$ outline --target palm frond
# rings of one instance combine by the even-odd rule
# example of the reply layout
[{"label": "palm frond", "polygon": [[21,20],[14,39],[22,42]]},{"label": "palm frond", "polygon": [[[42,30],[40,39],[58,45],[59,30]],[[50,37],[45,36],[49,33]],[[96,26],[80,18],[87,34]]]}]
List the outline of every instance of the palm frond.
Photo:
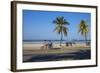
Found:
[{"label": "palm frond", "polygon": [[80,24],[79,25],[79,31],[77,31],[81,33],[81,35],[83,35],[87,34],[89,30],[88,31],[88,26],[84,20],[81,20]]},{"label": "palm frond", "polygon": [[56,26],[54,30],[55,31],[59,34],[61,35],[61,41],[63,37],[63,35],[66,36],[68,35],[68,30],[67,26],[64,25],[69,25],[69,23],[70,22],[66,21],[66,18],[65,20],[63,16],[60,16],[56,18],[53,22],[55,25],[56,23]]},{"label": "palm frond", "polygon": [[65,24],[69,25],[69,22],[65,20],[63,16],[60,16],[56,18],[53,22],[54,24],[61,25],[67,25]]},{"label": "palm frond", "polygon": [[54,30],[55,31],[59,34],[61,33],[61,28],[57,26]]},{"label": "palm frond", "polygon": [[68,34],[68,28],[64,27],[63,28],[63,32],[66,37]]}]

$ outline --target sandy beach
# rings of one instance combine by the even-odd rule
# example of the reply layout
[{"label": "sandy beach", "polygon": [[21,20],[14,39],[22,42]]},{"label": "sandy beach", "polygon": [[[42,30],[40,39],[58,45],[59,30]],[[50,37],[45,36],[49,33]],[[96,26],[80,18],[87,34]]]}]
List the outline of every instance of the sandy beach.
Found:
[{"label": "sandy beach", "polygon": [[[23,50],[41,50],[41,47],[45,45],[42,43],[36,44],[28,43],[24,43],[23,46]],[[71,45],[73,46],[68,45],[70,46],[66,46],[65,44],[62,44],[63,49],[64,48],[80,48],[80,47],[84,48],[91,47],[89,46],[88,46],[84,43],[80,44],[82,43],[79,44],[79,43],[75,44]],[[61,46],[58,44],[53,44],[53,48],[61,48]]]},{"label": "sandy beach", "polygon": [[23,61],[25,61],[33,57],[33,55],[47,55],[58,54],[69,53],[73,53],[77,52],[82,51],[90,50],[90,46],[86,46],[86,44],[82,44],[76,43],[78,44],[74,44],[71,46],[67,46],[64,44],[63,43],[61,47],[59,44],[53,44],[53,49],[49,49],[41,48],[41,46],[45,45],[41,43],[42,44],[36,44],[28,43],[24,43],[23,46]]}]

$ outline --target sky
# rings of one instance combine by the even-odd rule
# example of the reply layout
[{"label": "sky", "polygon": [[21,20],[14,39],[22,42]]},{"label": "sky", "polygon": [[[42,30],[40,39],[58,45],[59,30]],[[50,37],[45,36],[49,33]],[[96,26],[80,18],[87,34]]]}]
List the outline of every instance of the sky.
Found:
[{"label": "sky", "polygon": [[87,37],[90,41],[91,36],[90,38],[91,34],[90,35],[91,31],[91,28],[90,30],[91,24],[91,15],[90,13],[74,12],[66,12],[50,11],[43,11],[27,10],[23,10],[23,30],[22,28],[23,32],[23,40],[60,40],[61,36],[54,31],[54,30],[56,26],[57,25],[53,23],[53,19],[54,20],[57,18],[55,17],[62,16],[67,20],[65,21],[67,21],[71,24],[65,26],[68,27],[68,35],[63,37],[63,40],[84,40],[84,37],[79,33],[78,32],[78,27],[81,20],[85,20],[87,24],[89,27],[89,32],[87,36]]}]

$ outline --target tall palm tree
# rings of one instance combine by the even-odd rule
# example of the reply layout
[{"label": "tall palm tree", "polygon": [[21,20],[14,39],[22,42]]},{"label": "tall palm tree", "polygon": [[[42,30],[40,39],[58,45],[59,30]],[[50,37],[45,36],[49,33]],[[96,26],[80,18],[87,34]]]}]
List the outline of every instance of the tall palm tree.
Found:
[{"label": "tall palm tree", "polygon": [[66,24],[69,25],[69,22],[66,21],[63,16],[59,16],[61,17],[57,17],[53,22],[55,25],[56,23],[56,28],[53,30],[55,31],[59,34],[61,35],[60,46],[61,46],[63,38],[63,33],[66,37],[68,33],[68,28],[65,26]]},{"label": "tall palm tree", "polygon": [[87,45],[87,35],[89,31],[87,23],[83,20],[81,20],[79,26],[79,31],[77,32],[81,33],[81,36],[82,34],[85,38],[86,43]]}]

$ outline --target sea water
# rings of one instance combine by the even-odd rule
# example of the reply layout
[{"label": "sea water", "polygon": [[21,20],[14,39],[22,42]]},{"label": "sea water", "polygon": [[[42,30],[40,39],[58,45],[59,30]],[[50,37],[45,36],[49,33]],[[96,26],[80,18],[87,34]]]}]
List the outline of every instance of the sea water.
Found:
[{"label": "sea water", "polygon": [[[23,43],[35,44],[39,44],[53,42],[51,43],[59,44],[60,43],[60,40],[23,40]],[[61,41],[64,45],[64,43],[71,43],[69,42],[74,43],[81,43],[79,44],[83,43],[87,43],[86,42],[85,40],[77,40],[73,41],[63,40]],[[87,40],[87,42],[90,42],[90,40]]]}]

